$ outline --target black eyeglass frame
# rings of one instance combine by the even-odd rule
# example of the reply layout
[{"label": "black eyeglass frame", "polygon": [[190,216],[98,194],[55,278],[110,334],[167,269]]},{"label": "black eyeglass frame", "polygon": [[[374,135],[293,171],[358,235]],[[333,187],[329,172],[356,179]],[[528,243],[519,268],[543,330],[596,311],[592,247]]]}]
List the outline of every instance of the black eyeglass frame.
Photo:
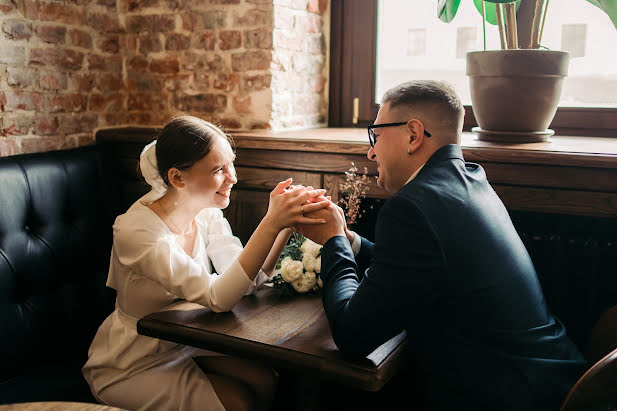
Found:
[{"label": "black eyeglass frame", "polygon": [[[390,127],[399,126],[407,124],[407,122],[397,122],[395,123],[374,124],[367,126],[368,136],[371,147],[374,147],[377,141],[377,137],[374,133],[373,129],[378,128]],[[431,133],[427,132],[429,131],[424,130],[424,135],[427,137],[431,137]]]}]

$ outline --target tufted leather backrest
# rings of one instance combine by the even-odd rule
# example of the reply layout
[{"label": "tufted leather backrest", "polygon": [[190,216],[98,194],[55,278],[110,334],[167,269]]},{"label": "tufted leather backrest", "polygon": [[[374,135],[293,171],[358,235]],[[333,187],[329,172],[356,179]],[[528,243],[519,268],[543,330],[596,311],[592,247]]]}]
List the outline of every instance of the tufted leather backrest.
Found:
[{"label": "tufted leather backrest", "polygon": [[85,362],[88,347],[97,328],[113,308],[114,292],[105,286],[111,246],[113,220],[119,212],[115,204],[119,204],[111,156],[103,146],[91,146],[74,149],[0,158],[0,382],[12,378],[32,366],[69,356],[81,356]]}]

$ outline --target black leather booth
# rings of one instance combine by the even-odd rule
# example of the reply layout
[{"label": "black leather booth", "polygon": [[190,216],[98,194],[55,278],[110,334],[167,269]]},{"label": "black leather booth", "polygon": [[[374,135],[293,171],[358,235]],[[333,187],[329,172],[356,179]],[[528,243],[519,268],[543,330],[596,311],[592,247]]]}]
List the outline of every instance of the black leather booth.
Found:
[{"label": "black leather booth", "polygon": [[115,296],[113,291],[105,286],[110,255],[113,219],[120,213],[112,157],[104,146],[97,145],[81,148],[0,158],[0,403],[61,400],[94,402],[80,369],[87,359],[87,350],[97,328],[105,317],[112,311]]}]

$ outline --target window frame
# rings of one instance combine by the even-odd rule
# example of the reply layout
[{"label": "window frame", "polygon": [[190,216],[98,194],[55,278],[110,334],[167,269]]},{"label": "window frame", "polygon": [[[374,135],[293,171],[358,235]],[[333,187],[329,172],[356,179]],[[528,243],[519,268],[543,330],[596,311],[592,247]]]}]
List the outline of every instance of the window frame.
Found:
[{"label": "window frame", "polygon": [[[327,124],[331,127],[348,127],[365,126],[372,123],[376,117],[379,106],[375,102],[375,83],[377,31],[377,0],[331,0],[329,120]],[[559,135],[605,137],[617,138],[617,108],[559,107],[550,127]],[[528,43],[528,39],[522,38],[523,34],[530,32],[526,29],[531,23],[531,18],[536,0],[522,0],[517,16],[519,39],[519,43],[524,44]],[[471,106],[465,106],[465,115],[464,130],[468,131],[477,124]],[[353,98],[359,98],[357,123],[353,122],[354,108]]]}]

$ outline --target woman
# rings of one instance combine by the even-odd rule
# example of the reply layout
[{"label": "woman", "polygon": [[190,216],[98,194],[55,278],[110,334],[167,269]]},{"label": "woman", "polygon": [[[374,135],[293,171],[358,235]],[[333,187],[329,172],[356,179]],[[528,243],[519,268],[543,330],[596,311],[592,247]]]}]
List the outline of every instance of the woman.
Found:
[{"label": "woman", "polygon": [[243,249],[239,240],[234,236],[221,210],[228,206],[231,188],[237,181],[233,164],[234,154],[226,135],[214,125],[194,117],[182,116],[166,124],[157,140],[144,148],[140,160],[140,170],[153,189],[133,204],[126,213],[117,218],[113,227],[114,238],[107,285],[117,291],[116,309],[101,325],[91,345],[83,373],[95,397],[103,403],[130,410],[265,409],[270,406],[276,386],[276,372],[252,362],[139,335],[136,331],[136,321],[143,316],[159,310],[180,298],[203,305],[217,312],[228,311],[248,292],[268,278],[290,234],[290,227],[299,224],[319,224],[326,221],[308,218],[303,215],[331,204],[323,195],[325,190],[291,186],[291,179],[279,183],[271,193],[267,213]]}]

